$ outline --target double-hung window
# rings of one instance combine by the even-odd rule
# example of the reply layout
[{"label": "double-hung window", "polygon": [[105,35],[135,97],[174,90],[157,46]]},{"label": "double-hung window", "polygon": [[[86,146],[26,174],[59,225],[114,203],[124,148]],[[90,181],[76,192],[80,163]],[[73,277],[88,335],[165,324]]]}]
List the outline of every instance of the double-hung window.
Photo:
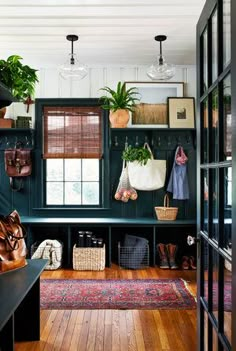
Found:
[{"label": "double-hung window", "polygon": [[101,208],[105,207],[105,188],[104,175],[107,163],[104,150],[106,146],[104,142],[105,130],[103,111],[98,104],[78,104],[74,106],[62,105],[61,100],[59,104],[46,104],[41,106],[41,111],[42,119],[41,123],[42,131],[42,159],[44,172],[42,174],[43,190],[44,188],[42,199],[43,207],[79,208],[96,207]]}]

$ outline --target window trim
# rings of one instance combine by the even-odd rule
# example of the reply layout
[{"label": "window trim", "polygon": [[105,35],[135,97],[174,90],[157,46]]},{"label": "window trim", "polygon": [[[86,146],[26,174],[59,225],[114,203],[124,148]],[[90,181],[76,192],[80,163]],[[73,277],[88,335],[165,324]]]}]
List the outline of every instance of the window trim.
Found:
[{"label": "window trim", "polygon": [[109,124],[108,111],[104,110],[102,112],[103,126],[102,131],[103,155],[100,161],[101,162],[100,171],[100,205],[47,205],[46,202],[46,160],[43,160],[42,154],[43,142],[43,108],[46,106],[64,106],[68,107],[81,106],[100,106],[99,98],[81,98],[77,99],[73,98],[41,98],[35,100],[35,126],[36,130],[35,157],[35,166],[34,179],[35,185],[32,193],[33,209],[38,210],[85,210],[89,209],[102,210],[110,208],[110,185],[109,178],[110,180],[109,150]]}]

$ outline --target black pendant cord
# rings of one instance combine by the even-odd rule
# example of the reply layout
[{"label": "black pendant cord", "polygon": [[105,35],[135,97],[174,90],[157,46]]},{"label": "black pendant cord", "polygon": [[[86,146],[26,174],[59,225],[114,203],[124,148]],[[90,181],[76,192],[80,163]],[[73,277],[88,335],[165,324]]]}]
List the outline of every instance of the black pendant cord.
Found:
[{"label": "black pendant cord", "polygon": [[162,49],[162,41],[160,41],[160,51],[159,64],[162,65],[163,65]]},{"label": "black pendant cord", "polygon": [[74,64],[75,63],[74,56],[73,57],[74,53],[73,44],[74,41],[72,39],[71,46],[71,64]]},{"label": "black pendant cord", "polygon": [[167,38],[167,36],[165,35],[156,35],[154,39],[160,43],[160,49],[159,64],[162,65],[163,65],[164,62],[162,54],[162,42],[166,40]]},{"label": "black pendant cord", "polygon": [[71,57],[70,62],[71,64],[75,64],[74,53],[74,47],[73,45],[74,41],[77,41],[79,37],[77,35],[71,34],[69,35],[67,35],[66,38],[68,41],[71,41]]}]

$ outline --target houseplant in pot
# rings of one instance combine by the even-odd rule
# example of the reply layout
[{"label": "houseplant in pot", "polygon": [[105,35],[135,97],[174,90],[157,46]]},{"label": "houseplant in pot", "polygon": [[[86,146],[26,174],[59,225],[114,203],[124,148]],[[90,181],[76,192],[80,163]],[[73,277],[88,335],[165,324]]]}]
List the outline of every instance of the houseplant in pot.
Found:
[{"label": "houseplant in pot", "polygon": [[0,59],[0,82],[4,84],[9,90],[15,99],[20,102],[26,103],[27,108],[32,101],[31,100],[34,94],[35,88],[35,84],[39,81],[36,72],[38,71],[26,65],[23,65],[21,62],[22,58],[17,55],[11,55],[6,60]]},{"label": "houseplant in pot", "polygon": [[109,116],[112,128],[122,128],[126,127],[129,120],[129,111],[132,112],[136,102],[140,100],[139,95],[136,88],[132,87],[126,90],[125,83],[118,82],[116,90],[114,90],[107,86],[99,90],[105,91],[109,95],[105,95],[100,98],[102,102],[102,108],[106,110],[110,110],[110,114]]}]

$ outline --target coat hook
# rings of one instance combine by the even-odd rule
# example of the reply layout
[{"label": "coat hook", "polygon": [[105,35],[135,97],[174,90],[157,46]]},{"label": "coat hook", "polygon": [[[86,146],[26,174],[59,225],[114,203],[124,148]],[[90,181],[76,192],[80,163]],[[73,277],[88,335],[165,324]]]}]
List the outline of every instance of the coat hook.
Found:
[{"label": "coat hook", "polygon": [[128,137],[126,135],[125,142],[125,148],[129,147],[128,146]]},{"label": "coat hook", "polygon": [[145,143],[148,143],[148,138],[149,137],[145,136]]},{"label": "coat hook", "polygon": [[160,146],[161,146],[161,139],[159,135],[158,138],[157,145]]},{"label": "coat hook", "polygon": [[181,137],[179,135],[177,138],[177,143],[179,147],[181,144]]},{"label": "coat hook", "polygon": [[6,147],[7,149],[10,145],[10,141],[9,141],[7,136],[6,135],[5,140]]},{"label": "coat hook", "polygon": [[139,145],[138,136],[136,136],[135,146],[138,147]]},{"label": "coat hook", "polygon": [[171,143],[171,139],[170,136],[168,136],[167,141],[168,147]]},{"label": "coat hook", "polygon": [[187,145],[188,144],[190,144],[190,138],[189,134],[186,138]]},{"label": "coat hook", "polygon": [[115,141],[114,145],[117,147],[119,145],[117,136],[115,136]]},{"label": "coat hook", "polygon": [[25,143],[26,141],[25,145],[28,146],[30,145],[30,139],[29,141],[28,136],[25,136]]},{"label": "coat hook", "polygon": [[18,143],[18,139],[16,135],[15,140],[15,142],[14,145],[16,149]]}]

